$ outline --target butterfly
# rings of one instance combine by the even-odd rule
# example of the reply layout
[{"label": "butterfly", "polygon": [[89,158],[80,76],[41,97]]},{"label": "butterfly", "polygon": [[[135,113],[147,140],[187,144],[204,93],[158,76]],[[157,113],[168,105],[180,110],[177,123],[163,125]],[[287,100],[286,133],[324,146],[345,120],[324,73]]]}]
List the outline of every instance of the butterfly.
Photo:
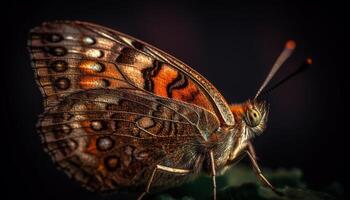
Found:
[{"label": "butterfly", "polygon": [[141,192],[139,198],[141,199],[148,193],[181,184],[195,178],[202,172],[212,176],[214,200],[216,196],[216,176],[232,166],[244,156],[249,157],[260,180],[268,187],[276,191],[259,169],[251,141],[253,137],[262,133],[266,125],[268,113],[268,105],[257,97],[283,62],[290,54],[294,48],[294,42],[289,42],[254,99],[238,104],[229,104],[212,84],[197,72],[174,57],[144,42],[114,30],[91,23],[76,21],[56,21],[44,23],[30,31],[28,43],[36,80],[44,99],[44,112],[40,115],[37,127],[45,150],[51,157],[56,166],[87,189],[91,191],[115,191],[132,188]]}]

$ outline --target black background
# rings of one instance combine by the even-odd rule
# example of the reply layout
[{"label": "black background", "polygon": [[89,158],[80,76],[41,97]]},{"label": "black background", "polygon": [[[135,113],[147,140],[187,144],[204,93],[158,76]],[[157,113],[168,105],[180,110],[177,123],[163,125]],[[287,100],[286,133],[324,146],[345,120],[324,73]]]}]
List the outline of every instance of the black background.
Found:
[{"label": "black background", "polygon": [[345,87],[345,61],[348,48],[345,44],[345,28],[348,24],[345,19],[344,6],[327,4],[312,3],[308,4],[295,2],[291,3],[245,3],[238,1],[229,3],[216,1],[210,3],[188,2],[158,2],[104,1],[100,0],[93,2],[82,1],[78,2],[67,1],[23,2],[13,1],[1,9],[7,15],[1,19],[4,25],[1,33],[5,35],[1,40],[10,43],[1,47],[6,53],[9,48],[11,53],[1,67],[6,91],[0,95],[6,102],[2,104],[5,128],[1,131],[2,137],[3,154],[10,157],[4,164],[10,171],[3,171],[0,175],[6,177],[7,193],[13,197],[24,194],[29,198],[44,199],[56,199],[77,197],[87,199],[96,197],[86,192],[55,169],[48,156],[42,150],[39,137],[35,131],[37,116],[43,111],[41,95],[35,83],[26,46],[27,32],[44,21],[60,19],[89,21],[121,31],[152,44],[168,52],[191,66],[212,82],[225,97],[228,102],[240,102],[252,98],[288,39],[296,40],[297,48],[294,54],[275,77],[275,81],[287,75],[309,56],[313,58],[314,64],[310,69],[275,90],[270,97],[271,111],[267,129],[264,134],[254,140],[261,166],[273,168],[302,168],[304,177],[311,187],[318,189],[334,181],[344,184],[346,138],[348,122],[343,116],[346,108]]}]

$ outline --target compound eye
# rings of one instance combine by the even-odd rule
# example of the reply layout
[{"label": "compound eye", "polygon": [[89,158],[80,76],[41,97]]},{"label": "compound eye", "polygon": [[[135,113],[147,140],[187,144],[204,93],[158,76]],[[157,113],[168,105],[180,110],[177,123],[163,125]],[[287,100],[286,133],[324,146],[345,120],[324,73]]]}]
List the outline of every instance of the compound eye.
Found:
[{"label": "compound eye", "polygon": [[253,127],[254,127],[259,125],[261,120],[261,116],[260,112],[256,111],[258,110],[253,109],[249,109],[247,112],[245,119],[248,126]]}]

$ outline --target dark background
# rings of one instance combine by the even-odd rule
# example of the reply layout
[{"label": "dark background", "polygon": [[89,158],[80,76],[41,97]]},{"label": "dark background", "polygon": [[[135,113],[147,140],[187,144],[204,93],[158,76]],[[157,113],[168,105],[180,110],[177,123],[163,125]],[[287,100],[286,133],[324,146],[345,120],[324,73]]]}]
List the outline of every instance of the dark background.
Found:
[{"label": "dark background", "polygon": [[318,189],[335,181],[345,184],[345,158],[347,118],[342,116],[345,112],[345,66],[345,57],[349,47],[345,45],[345,28],[348,24],[345,19],[345,6],[314,3],[245,3],[238,1],[229,3],[216,1],[210,3],[190,2],[158,2],[106,1],[101,0],[93,2],[82,1],[78,2],[66,1],[25,2],[13,1],[2,8],[3,16],[2,41],[10,43],[1,47],[10,56],[1,65],[4,78],[5,92],[0,94],[5,103],[1,104],[5,113],[2,121],[5,125],[2,131],[1,145],[6,150],[2,153],[10,158],[3,163],[10,170],[1,172],[5,179],[7,193],[13,197],[24,194],[29,198],[44,199],[58,199],[75,197],[88,199],[96,197],[83,190],[54,167],[49,158],[42,150],[39,137],[35,131],[37,116],[43,111],[41,95],[35,83],[26,46],[26,40],[29,29],[45,21],[60,19],[89,21],[115,29],[145,41],[170,53],[191,66],[213,83],[229,102],[240,102],[252,98],[288,39],[296,40],[297,48],[294,54],[275,77],[275,81],[287,75],[309,56],[313,58],[314,64],[310,69],[275,90],[270,97],[271,111],[267,129],[264,134],[253,141],[262,166],[272,168],[301,168],[304,173],[304,178],[312,188]]}]

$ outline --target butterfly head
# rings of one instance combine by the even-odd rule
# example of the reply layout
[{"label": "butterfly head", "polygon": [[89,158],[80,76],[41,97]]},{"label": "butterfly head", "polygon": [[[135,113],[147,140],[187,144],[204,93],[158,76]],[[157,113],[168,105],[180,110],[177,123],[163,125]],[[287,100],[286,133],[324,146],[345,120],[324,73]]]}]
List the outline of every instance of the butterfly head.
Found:
[{"label": "butterfly head", "polygon": [[231,111],[232,111],[234,115],[238,125],[240,126],[240,130],[244,131],[243,134],[244,134],[250,138],[255,135],[259,135],[264,131],[268,117],[268,113],[269,111],[267,103],[265,101],[249,100],[244,103],[240,104],[235,104],[231,105]]},{"label": "butterfly head", "polygon": [[269,112],[268,106],[265,101],[258,102],[254,100],[252,101],[248,101],[246,104],[245,112],[243,116],[243,120],[246,126],[249,130],[252,133],[258,135],[262,133],[264,131],[268,117],[268,110]]}]

